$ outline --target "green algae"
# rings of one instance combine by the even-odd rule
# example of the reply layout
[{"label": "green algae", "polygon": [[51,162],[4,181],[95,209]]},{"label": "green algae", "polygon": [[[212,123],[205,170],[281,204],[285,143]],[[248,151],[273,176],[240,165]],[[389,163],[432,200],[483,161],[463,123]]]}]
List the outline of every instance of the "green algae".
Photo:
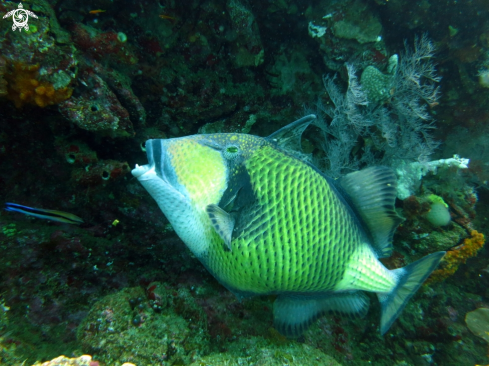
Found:
[{"label": "green algae", "polygon": [[227,352],[220,353],[216,353],[203,357],[197,361],[193,362],[190,366],[235,366],[244,365],[267,366],[277,366],[288,365],[292,366],[309,365],[336,366],[342,366],[335,359],[310,346],[292,341],[280,344],[275,344],[264,338],[260,337],[251,337],[242,339],[230,346]]},{"label": "green algae", "polygon": [[[286,339],[270,329],[267,338],[259,336],[246,336],[224,339],[210,338],[208,329],[207,316],[187,288],[181,288],[177,291],[170,290],[166,284],[155,283],[150,286],[152,295],[163,305],[161,311],[156,312],[150,307],[151,302],[147,300],[148,294],[141,288],[127,288],[117,293],[106,296],[93,305],[87,317],[78,328],[78,340],[83,352],[92,354],[95,359],[110,365],[119,366],[124,362],[130,362],[140,366],[159,364],[166,365],[270,365],[317,365],[336,366],[340,365],[333,358],[310,346]],[[142,320],[134,324],[133,320],[135,316]],[[216,349],[216,343],[222,346]]]},{"label": "green algae", "polygon": [[[192,317],[187,319],[180,315],[176,314],[173,307],[166,307],[161,313],[153,311],[144,291],[140,287],[125,289],[117,293],[106,296],[93,305],[88,315],[78,329],[78,339],[84,352],[89,353],[106,364],[117,366],[125,362],[130,362],[139,366],[165,363],[172,364],[188,364],[200,355],[207,353],[209,340],[204,330],[203,322],[205,315],[200,313],[201,317],[194,313]],[[160,286],[158,296],[165,297],[166,301],[172,298],[172,294]],[[129,300],[135,298],[144,299],[133,309]],[[139,317],[139,322],[133,322],[134,317]],[[193,309],[189,309],[189,315]]]},{"label": "green algae", "polygon": [[17,233],[16,224],[12,223],[2,227],[2,232],[5,236],[10,237],[14,237]]}]

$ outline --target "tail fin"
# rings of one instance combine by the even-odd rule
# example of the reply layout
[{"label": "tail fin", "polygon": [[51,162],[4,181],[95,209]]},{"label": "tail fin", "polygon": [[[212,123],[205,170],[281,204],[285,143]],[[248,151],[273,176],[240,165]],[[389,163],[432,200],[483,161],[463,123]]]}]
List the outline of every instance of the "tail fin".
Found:
[{"label": "tail fin", "polygon": [[389,293],[385,294],[377,294],[382,308],[380,331],[381,335],[385,334],[399,316],[402,311],[410,299],[416,292],[427,278],[438,265],[446,252],[440,251],[427,256],[405,267],[397,269],[392,271],[398,278],[397,286]]}]

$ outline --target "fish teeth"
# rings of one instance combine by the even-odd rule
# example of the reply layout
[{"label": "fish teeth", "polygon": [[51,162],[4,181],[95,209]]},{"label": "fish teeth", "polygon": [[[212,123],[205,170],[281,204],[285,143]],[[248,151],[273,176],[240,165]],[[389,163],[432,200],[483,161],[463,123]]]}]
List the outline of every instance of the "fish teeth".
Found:
[{"label": "fish teeth", "polygon": [[138,166],[140,165],[136,164],[135,168],[131,171],[132,175],[137,178],[139,178],[143,176],[144,174],[148,173],[151,169],[152,168],[148,165]]}]

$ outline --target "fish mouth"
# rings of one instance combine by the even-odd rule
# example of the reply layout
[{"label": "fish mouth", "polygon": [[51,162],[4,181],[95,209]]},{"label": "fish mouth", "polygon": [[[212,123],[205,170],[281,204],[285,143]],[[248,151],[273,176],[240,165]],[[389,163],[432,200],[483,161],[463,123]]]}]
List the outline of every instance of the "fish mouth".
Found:
[{"label": "fish mouth", "polygon": [[132,175],[139,180],[146,180],[143,176],[152,170],[154,170],[154,165],[152,168],[150,165],[146,165],[140,166],[137,164],[136,164],[135,168],[131,171]]},{"label": "fish mouth", "polygon": [[170,165],[167,151],[170,140],[155,139],[146,141],[146,151],[148,162],[148,164],[142,166],[136,165],[132,171],[132,175],[142,182],[158,178],[165,183],[175,188],[175,178]]},{"label": "fish mouth", "polygon": [[147,181],[152,180],[158,177],[157,171],[155,163],[154,152],[153,144],[159,140],[148,140],[146,143],[146,151],[148,162],[148,164],[140,166],[141,165],[136,164],[135,168],[131,172],[134,177],[138,179],[141,183]]},{"label": "fish mouth", "polygon": [[220,152],[201,145],[193,139],[185,138],[164,140],[158,139],[146,141],[146,149],[148,164],[142,166],[136,165],[132,173],[153,198],[176,232],[182,240],[197,257],[202,256],[206,251],[211,242],[202,233],[208,232],[210,223],[205,210],[206,205],[218,203],[226,186],[226,168],[220,159]]},{"label": "fish mouth", "polygon": [[140,166],[141,165],[136,164],[135,168],[131,172],[134,177],[141,181],[143,181],[154,178],[156,174],[155,167],[154,151],[153,147],[155,140],[147,140],[145,144],[145,149],[148,161],[148,164]]},{"label": "fish mouth", "polygon": [[170,216],[170,212],[188,209],[189,196],[185,191],[185,187],[178,183],[178,179],[171,163],[171,152],[167,151],[171,147],[173,140],[154,139],[146,141],[146,151],[148,162],[146,165],[136,165],[131,174],[137,179],[156,201],[160,208],[167,217]]}]

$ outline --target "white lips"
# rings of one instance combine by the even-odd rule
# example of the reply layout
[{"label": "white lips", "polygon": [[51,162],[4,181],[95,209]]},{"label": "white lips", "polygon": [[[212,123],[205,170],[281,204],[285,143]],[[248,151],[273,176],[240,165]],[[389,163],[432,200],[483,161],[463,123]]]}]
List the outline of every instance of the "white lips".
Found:
[{"label": "white lips", "polygon": [[136,164],[135,168],[131,171],[132,175],[141,181],[142,180],[147,180],[152,178],[156,175],[155,171],[154,166],[146,165],[140,166]]}]

